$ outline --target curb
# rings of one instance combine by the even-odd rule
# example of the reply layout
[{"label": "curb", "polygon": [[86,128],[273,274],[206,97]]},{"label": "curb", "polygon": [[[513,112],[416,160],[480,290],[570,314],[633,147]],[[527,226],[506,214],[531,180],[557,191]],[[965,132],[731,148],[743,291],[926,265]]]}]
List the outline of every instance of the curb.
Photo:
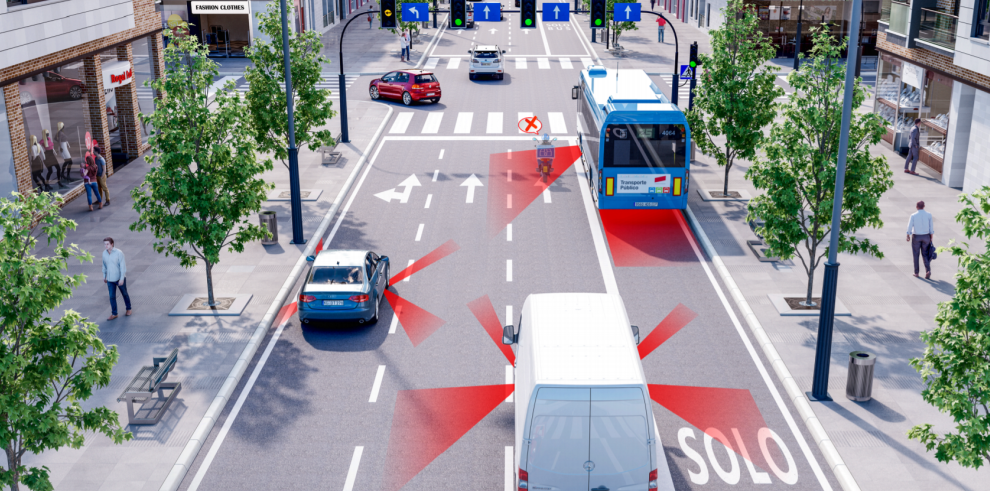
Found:
[{"label": "curb", "polygon": [[750,328],[757,342],[770,362],[773,369],[810,433],[811,438],[815,441],[844,491],[862,491],[860,488],[821,424],[804,393],[798,386],[771,341],[726,267],[715,250],[690,207],[686,206],[686,215],[691,226],[733,298]]},{"label": "curb", "polygon": [[159,491],[174,491],[178,489],[195,460],[234,391],[243,376],[285,301],[307,262],[307,256],[313,255],[319,239],[325,233],[368,158],[369,154],[380,139],[386,125],[395,110],[390,106],[388,112],[342,188],[285,281],[276,297],[246,346],[188,442],[184,447],[172,469],[161,486]]}]

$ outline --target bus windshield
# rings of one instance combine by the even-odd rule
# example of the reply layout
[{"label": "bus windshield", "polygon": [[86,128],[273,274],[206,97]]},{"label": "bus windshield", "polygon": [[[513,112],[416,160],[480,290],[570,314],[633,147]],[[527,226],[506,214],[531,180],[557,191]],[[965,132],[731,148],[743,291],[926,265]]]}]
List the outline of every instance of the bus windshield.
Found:
[{"label": "bus windshield", "polygon": [[685,168],[687,158],[684,124],[610,124],[606,126],[605,135],[603,167],[638,168]]}]

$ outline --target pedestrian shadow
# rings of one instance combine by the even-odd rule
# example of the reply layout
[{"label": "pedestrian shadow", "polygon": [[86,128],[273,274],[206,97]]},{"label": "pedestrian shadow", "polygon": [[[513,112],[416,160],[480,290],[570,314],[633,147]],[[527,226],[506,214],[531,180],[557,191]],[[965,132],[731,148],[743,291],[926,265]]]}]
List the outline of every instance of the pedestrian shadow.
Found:
[{"label": "pedestrian shadow", "polygon": [[955,292],[955,288],[954,284],[948,282],[943,280],[936,280],[924,279],[923,281],[928,284],[937,291],[951,297]]}]

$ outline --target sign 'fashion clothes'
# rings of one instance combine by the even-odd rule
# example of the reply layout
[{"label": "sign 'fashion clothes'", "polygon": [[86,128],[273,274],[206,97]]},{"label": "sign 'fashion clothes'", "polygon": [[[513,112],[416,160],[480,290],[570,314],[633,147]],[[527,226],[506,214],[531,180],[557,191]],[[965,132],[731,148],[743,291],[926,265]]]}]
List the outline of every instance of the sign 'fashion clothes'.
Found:
[{"label": "sign 'fashion clothes'", "polygon": [[192,1],[192,14],[250,14],[250,9],[249,2],[245,1]]}]

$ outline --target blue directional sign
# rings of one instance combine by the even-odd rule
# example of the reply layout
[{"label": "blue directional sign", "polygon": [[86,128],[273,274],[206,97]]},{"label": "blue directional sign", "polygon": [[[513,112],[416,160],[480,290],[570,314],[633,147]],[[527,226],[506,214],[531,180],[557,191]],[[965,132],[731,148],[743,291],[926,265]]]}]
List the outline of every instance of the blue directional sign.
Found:
[{"label": "blue directional sign", "polygon": [[569,8],[570,4],[566,3],[542,3],[542,22],[569,22]]},{"label": "blue directional sign", "polygon": [[402,3],[401,21],[405,22],[424,22],[429,20],[429,4],[425,2],[423,3]]},{"label": "blue directional sign", "polygon": [[641,20],[641,5],[638,3],[619,3],[617,2],[613,4],[613,10],[614,20],[620,22],[629,22],[627,21],[637,22]]},{"label": "blue directional sign", "polygon": [[496,22],[500,21],[501,17],[500,11],[501,5],[500,3],[486,2],[474,3],[474,20],[482,22],[488,21],[491,22]]},{"label": "blue directional sign", "polygon": [[688,65],[680,65],[680,80],[690,80],[692,77],[692,68]]}]

